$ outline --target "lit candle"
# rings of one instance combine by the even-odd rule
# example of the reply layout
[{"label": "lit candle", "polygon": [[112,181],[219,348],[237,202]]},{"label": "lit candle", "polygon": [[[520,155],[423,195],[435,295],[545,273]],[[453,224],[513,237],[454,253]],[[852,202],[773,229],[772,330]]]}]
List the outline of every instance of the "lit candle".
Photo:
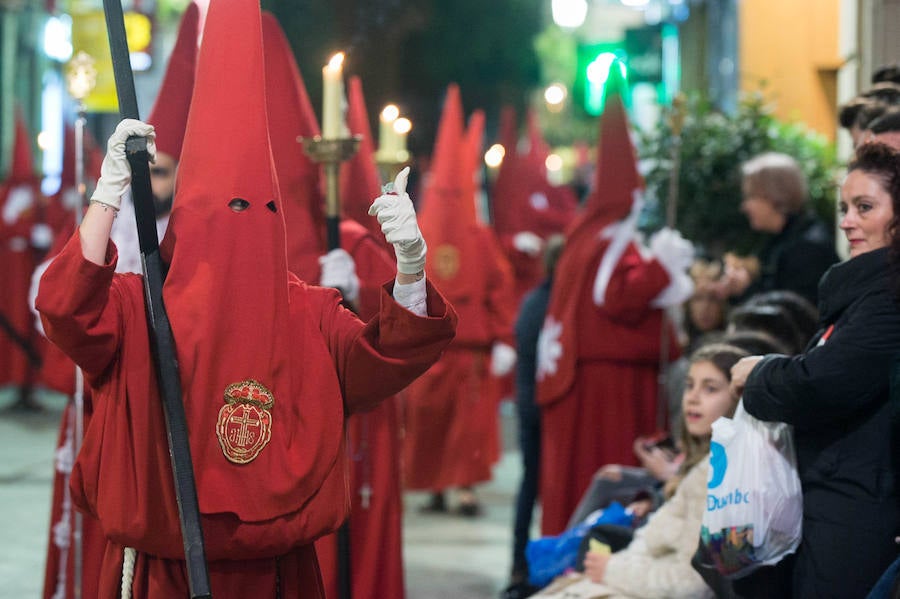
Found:
[{"label": "lit candle", "polygon": [[397,106],[389,103],[382,111],[380,115],[379,142],[378,153],[382,155],[386,155],[394,151],[394,147],[396,146],[393,126],[399,115],[399,110]]},{"label": "lit candle", "polygon": [[323,68],[323,101],[322,134],[324,139],[335,139],[340,137],[343,129],[343,120],[342,107],[343,91],[342,68],[344,53],[336,53]]},{"label": "lit candle", "polygon": [[405,155],[407,151],[407,136],[412,127],[411,121],[406,118],[399,118],[394,121],[392,129],[394,131],[397,143],[396,152],[399,155]]}]

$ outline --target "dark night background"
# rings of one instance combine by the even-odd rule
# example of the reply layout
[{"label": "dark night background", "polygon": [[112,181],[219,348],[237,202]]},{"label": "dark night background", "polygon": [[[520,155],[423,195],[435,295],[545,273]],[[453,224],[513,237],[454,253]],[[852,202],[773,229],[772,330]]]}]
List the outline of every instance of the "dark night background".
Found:
[{"label": "dark night background", "polygon": [[538,84],[539,68],[533,45],[534,36],[543,28],[541,3],[535,0],[335,0],[327,4],[317,0],[262,0],[262,6],[276,15],[293,47],[303,78],[317,112],[321,110],[321,68],[336,51],[346,52],[344,76],[359,75],[362,81],[373,132],[377,135],[378,115],[385,104],[394,102],[414,124],[408,142],[413,155],[430,154],[442,100],[448,83],[455,82],[460,85],[466,114],[479,107],[487,112],[488,140],[493,137],[501,106],[509,103],[522,115],[529,89]]}]

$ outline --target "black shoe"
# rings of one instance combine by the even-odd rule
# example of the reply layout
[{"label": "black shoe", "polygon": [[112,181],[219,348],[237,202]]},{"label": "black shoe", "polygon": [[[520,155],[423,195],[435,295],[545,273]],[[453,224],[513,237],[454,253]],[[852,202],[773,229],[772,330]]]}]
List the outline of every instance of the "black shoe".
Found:
[{"label": "black shoe", "polygon": [[470,501],[468,502],[464,502],[459,504],[456,510],[456,513],[465,517],[477,517],[483,515],[483,509],[480,503],[476,501]]},{"label": "black shoe", "polygon": [[9,406],[8,409],[13,412],[36,414],[43,413],[44,407],[29,395],[23,395],[18,398],[16,402]]},{"label": "black shoe", "polygon": [[419,513],[447,513],[448,510],[443,492],[439,492],[435,493],[432,493],[429,502],[419,507]]},{"label": "black shoe", "polygon": [[526,581],[509,584],[500,594],[500,599],[523,599],[537,593],[540,589],[537,587],[531,585]]}]

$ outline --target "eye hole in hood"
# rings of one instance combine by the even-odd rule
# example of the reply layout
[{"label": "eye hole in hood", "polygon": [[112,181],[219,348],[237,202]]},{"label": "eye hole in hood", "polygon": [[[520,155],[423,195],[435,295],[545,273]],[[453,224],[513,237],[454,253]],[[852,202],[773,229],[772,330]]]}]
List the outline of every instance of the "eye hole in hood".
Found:
[{"label": "eye hole in hood", "polygon": [[238,213],[242,212],[246,210],[250,207],[250,202],[242,198],[233,198],[228,205],[233,211]]}]

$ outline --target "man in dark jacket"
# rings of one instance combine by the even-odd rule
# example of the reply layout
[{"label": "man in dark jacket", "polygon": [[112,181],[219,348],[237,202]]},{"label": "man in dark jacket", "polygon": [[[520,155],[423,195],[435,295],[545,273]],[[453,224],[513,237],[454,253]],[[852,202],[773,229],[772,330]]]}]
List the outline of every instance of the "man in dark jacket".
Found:
[{"label": "man in dark jacket", "polygon": [[514,530],[513,562],[509,585],[501,594],[501,599],[519,599],[529,596],[538,590],[528,583],[528,567],[525,555],[525,549],[529,539],[534,504],[538,493],[538,476],[540,465],[540,412],[535,400],[535,381],[538,337],[542,327],[549,302],[554,270],[563,246],[563,236],[558,235],[549,237],[544,253],[544,267],[546,275],[542,283],[530,291],[523,299],[515,325],[518,358],[515,375],[517,412],[519,421],[519,440],[523,464],[523,473],[516,502]]}]

